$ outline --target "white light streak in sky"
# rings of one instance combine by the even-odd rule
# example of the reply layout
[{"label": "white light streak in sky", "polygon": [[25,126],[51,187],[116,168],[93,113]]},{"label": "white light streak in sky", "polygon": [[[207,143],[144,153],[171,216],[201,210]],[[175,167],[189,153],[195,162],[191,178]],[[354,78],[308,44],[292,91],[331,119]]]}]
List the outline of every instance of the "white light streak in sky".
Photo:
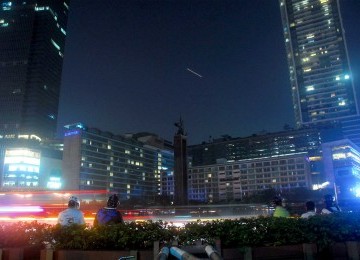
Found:
[{"label": "white light streak in sky", "polygon": [[187,67],[187,71],[188,71],[197,76],[201,78],[203,77],[203,76],[188,68]]}]

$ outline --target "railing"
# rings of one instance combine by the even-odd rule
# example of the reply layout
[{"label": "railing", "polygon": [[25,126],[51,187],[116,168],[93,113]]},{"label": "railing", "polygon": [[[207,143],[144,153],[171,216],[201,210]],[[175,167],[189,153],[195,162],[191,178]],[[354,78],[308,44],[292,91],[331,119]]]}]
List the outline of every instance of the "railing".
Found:
[{"label": "railing", "polygon": [[166,246],[161,249],[156,259],[159,260],[166,260],[168,259],[170,255],[176,258],[176,259],[185,260],[199,260],[204,258],[199,258],[193,255],[194,254],[202,254],[206,253],[208,257],[208,259],[213,260],[222,260],[222,258],[220,254],[211,246],[209,245],[205,245],[207,246],[200,246],[192,247],[192,255],[191,253],[179,248],[175,246],[168,247]]}]

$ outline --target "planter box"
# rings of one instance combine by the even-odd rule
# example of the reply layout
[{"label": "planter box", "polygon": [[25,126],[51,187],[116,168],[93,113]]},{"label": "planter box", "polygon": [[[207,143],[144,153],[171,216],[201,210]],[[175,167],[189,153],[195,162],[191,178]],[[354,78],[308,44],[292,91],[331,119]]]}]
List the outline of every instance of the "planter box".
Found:
[{"label": "planter box", "polygon": [[155,258],[152,250],[144,251],[91,251],[71,250],[57,250],[59,251],[54,251],[53,256],[53,260],[100,260],[98,259],[105,260],[117,260],[123,256],[135,256],[134,260],[147,260]]},{"label": "planter box", "polygon": [[302,244],[300,245],[276,246],[277,247],[261,247],[253,248],[253,254],[252,252],[253,259],[281,259],[298,260],[296,259],[303,260],[304,258],[303,246]]},{"label": "planter box", "polygon": [[223,260],[251,260],[252,258],[252,249],[250,248],[226,248],[222,249],[222,256]]},{"label": "planter box", "polygon": [[[222,248],[221,253],[223,260],[247,260],[286,259],[290,260],[303,259],[312,259],[316,260],[329,259],[344,259],[359,260],[360,243],[356,241],[350,241],[348,242],[336,243],[327,249],[320,252],[319,253],[315,244],[306,244],[270,247],[256,247],[252,248],[248,247],[240,248]],[[33,260],[35,259],[46,260],[117,260],[123,256],[136,256],[135,260],[147,260],[156,259],[155,257],[159,251],[154,245],[154,250],[128,251],[92,251],[70,250],[60,250],[54,251],[50,249],[41,249],[32,247],[20,248],[8,248],[0,249],[0,260]],[[198,253],[203,251],[203,246],[196,246],[194,247],[184,247],[183,249],[190,253]]]},{"label": "planter box", "polygon": [[40,251],[41,249],[37,247],[28,247],[24,248],[6,248],[2,249],[2,254],[0,260],[29,260],[40,259]]}]

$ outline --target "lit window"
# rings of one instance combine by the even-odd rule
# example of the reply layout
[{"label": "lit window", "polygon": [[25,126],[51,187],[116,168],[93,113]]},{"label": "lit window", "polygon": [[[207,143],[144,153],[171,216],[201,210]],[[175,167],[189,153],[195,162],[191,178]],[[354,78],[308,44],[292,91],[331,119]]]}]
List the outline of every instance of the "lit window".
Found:
[{"label": "lit window", "polygon": [[314,90],[314,86],[310,85],[312,86],[306,86],[306,91],[313,91]]},{"label": "lit window", "polygon": [[311,39],[315,37],[315,35],[314,34],[310,34],[309,35],[308,34],[306,38],[308,39]]},{"label": "lit window", "polygon": [[54,46],[54,47],[60,51],[60,46],[52,39],[51,38],[51,42]]},{"label": "lit window", "polygon": [[345,100],[343,100],[338,103],[340,107],[341,106],[345,106],[346,104]]}]

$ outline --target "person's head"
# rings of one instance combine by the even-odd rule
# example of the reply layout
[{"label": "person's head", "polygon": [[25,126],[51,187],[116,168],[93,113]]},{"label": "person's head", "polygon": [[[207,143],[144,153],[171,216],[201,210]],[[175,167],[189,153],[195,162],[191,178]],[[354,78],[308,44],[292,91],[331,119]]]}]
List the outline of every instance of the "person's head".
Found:
[{"label": "person's head", "polygon": [[315,211],[315,203],[312,201],[307,201],[305,205],[306,206],[306,210],[309,211]]},{"label": "person's head", "polygon": [[119,199],[117,195],[115,194],[111,195],[108,199],[107,203],[107,207],[112,208],[116,208],[119,204]]},{"label": "person's head", "polygon": [[283,202],[282,198],[278,196],[275,196],[273,199],[272,203],[276,206],[282,206],[282,202]]},{"label": "person's head", "polygon": [[79,209],[80,207],[80,200],[75,196],[71,196],[69,199],[68,203],[68,207],[71,208],[75,208]]},{"label": "person's head", "polygon": [[324,197],[324,202],[326,206],[332,206],[334,201],[334,199],[333,195],[329,194],[326,194]]}]

